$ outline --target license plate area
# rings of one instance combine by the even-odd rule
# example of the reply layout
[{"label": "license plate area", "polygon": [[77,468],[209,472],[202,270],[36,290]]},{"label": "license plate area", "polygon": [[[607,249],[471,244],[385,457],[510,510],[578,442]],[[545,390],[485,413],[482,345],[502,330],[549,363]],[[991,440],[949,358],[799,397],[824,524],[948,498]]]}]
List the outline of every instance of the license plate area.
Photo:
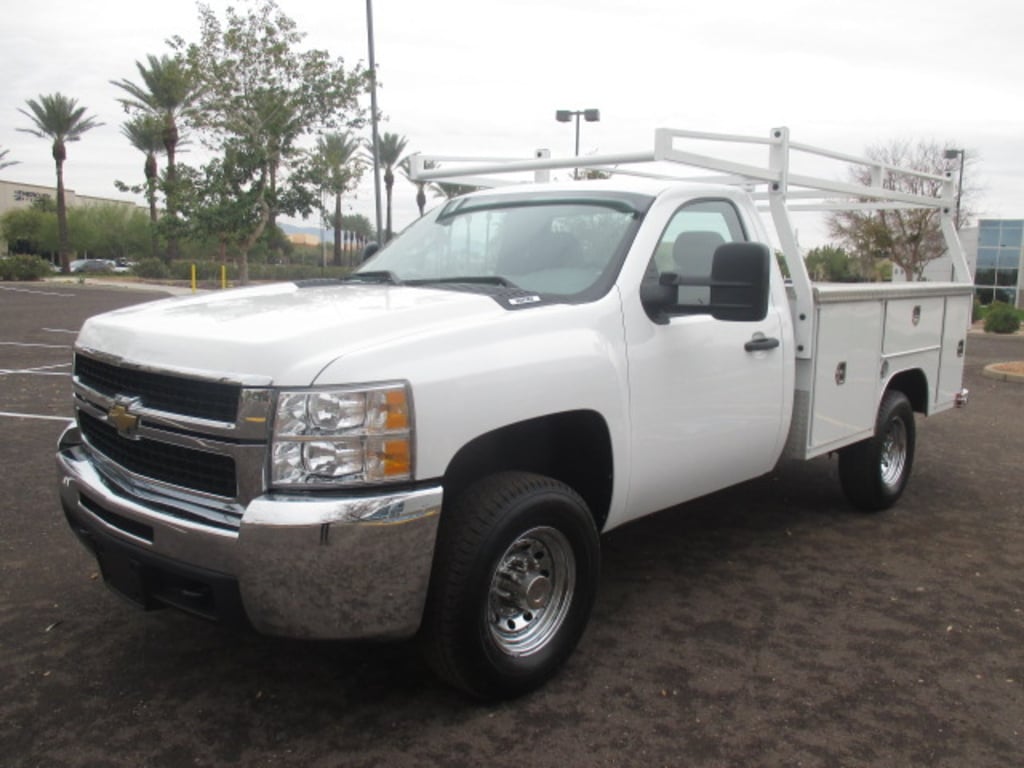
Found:
[{"label": "license plate area", "polygon": [[100,570],[106,584],[116,592],[133,603],[147,610],[161,607],[152,598],[146,566],[136,560],[121,553],[109,551],[102,543],[96,542],[95,551]]}]

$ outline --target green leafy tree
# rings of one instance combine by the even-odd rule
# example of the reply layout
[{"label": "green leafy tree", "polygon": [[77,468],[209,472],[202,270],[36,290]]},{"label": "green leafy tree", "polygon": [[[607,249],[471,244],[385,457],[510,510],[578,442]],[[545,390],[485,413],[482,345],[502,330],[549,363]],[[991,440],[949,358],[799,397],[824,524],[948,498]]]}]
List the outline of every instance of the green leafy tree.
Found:
[{"label": "green leafy tree", "polygon": [[116,260],[137,258],[146,253],[149,246],[150,229],[148,216],[135,206],[114,204],[101,204],[74,207],[69,212],[73,235],[72,242],[78,252],[92,258]]},{"label": "green leafy tree", "polygon": [[6,159],[9,152],[9,150],[4,149],[0,151],[0,170],[15,165],[20,161],[8,160]]},{"label": "green leafy tree", "polygon": [[29,99],[26,103],[30,110],[18,109],[33,122],[34,128],[17,129],[51,141],[52,153],[56,166],[57,184],[57,195],[58,249],[62,273],[70,272],[70,257],[68,223],[64,186],[63,167],[67,157],[67,144],[78,140],[89,130],[102,124],[93,116],[85,116],[86,108],[78,106],[77,101],[58,92],[50,95],[40,95],[38,100]]},{"label": "green leafy tree", "polygon": [[[220,157],[220,166],[209,166],[193,180],[213,184],[213,189],[197,191],[197,198],[222,199],[221,214],[233,212],[239,217],[228,229],[237,254],[239,281],[248,282],[248,254],[277,214],[307,216],[318,204],[319,189],[305,173],[281,173],[294,166],[297,171],[302,158],[301,139],[329,130],[360,128],[365,114],[357,99],[366,90],[367,74],[359,67],[347,70],[342,59],[332,60],[325,50],[299,50],[304,36],[272,0],[264,0],[249,5],[244,14],[229,6],[224,24],[208,6],[200,4],[200,41],[191,45],[176,37],[170,43],[184,57],[201,93],[189,120],[205,146]],[[228,205],[222,196],[229,191],[237,197],[236,205]]]},{"label": "green leafy tree", "polygon": [[[157,188],[159,180],[157,155],[165,150],[165,144],[163,140],[163,121],[153,114],[143,113],[131,118],[122,125],[122,133],[129,141],[133,147],[145,155],[144,171],[145,181],[144,189],[149,208],[151,233],[150,242],[150,258],[158,258],[158,241],[157,226],[158,222],[157,199]],[[114,182],[122,191],[129,188],[121,182]]]},{"label": "green leafy tree", "polygon": [[392,207],[393,189],[395,180],[394,169],[399,166],[407,143],[407,139],[397,134],[385,132],[380,136],[378,150],[378,163],[384,170],[384,177],[386,205],[386,213],[385,242],[393,236],[392,219]]},{"label": "green leafy tree", "polygon": [[[941,232],[939,211],[933,208],[923,209],[908,208],[892,210],[864,211],[839,211],[828,216],[829,233],[850,251],[863,275],[877,274],[881,263],[887,260],[902,269],[910,280],[919,280],[929,262],[943,255],[945,248],[945,241]],[[866,156],[884,166],[897,166],[940,177],[955,171],[955,160],[946,157],[946,148],[936,142],[926,141],[910,142],[901,140],[868,148]],[[885,189],[912,194],[937,197],[941,194],[943,182],[889,171],[883,175],[882,185]],[[967,185],[961,194],[960,223],[968,221],[973,215],[970,204],[975,190]],[[860,184],[868,184],[871,179],[871,168],[855,165],[850,171],[850,179]]]},{"label": "green leafy tree", "polygon": [[360,143],[348,133],[333,132],[324,135],[319,141],[315,160],[322,188],[331,193],[334,203],[331,223],[334,233],[333,266],[343,266],[342,233],[342,196],[357,184],[362,174],[363,166],[358,157]]},{"label": "green leafy tree", "polygon": [[178,188],[176,153],[182,142],[182,133],[178,122],[188,118],[199,95],[197,79],[181,57],[164,55],[159,57],[150,54],[147,58],[148,66],[140,62],[136,62],[142,86],[125,79],[110,82],[128,94],[119,100],[127,112],[150,115],[162,121],[162,143],[167,156],[167,168],[164,181],[168,238],[167,261],[177,258],[179,253],[177,211],[180,192]]},{"label": "green leafy tree", "polygon": [[[254,189],[249,184],[253,170],[247,163],[247,157],[228,148],[223,159],[214,159],[198,170],[182,166],[183,190],[188,190],[188,194],[181,197],[182,210],[186,217],[190,237],[196,242],[215,241],[219,260],[224,262],[230,253],[234,254],[245,248],[246,257],[258,237],[250,237],[262,218],[265,222],[266,211]],[[265,227],[260,227],[260,235]]]},{"label": "green leafy tree", "polygon": [[365,216],[361,214],[348,214],[341,217],[342,229],[353,233],[364,240],[368,240],[372,238],[373,226],[369,219]]},{"label": "green leafy tree", "polygon": [[[36,205],[34,200],[33,205],[25,208],[13,208],[5,213],[0,220],[0,227],[6,240],[13,245],[12,251],[16,253],[47,254],[52,256],[58,252],[58,233],[56,212],[43,205]],[[39,198],[44,201],[50,198]]]},{"label": "green leafy tree", "polygon": [[861,279],[857,272],[855,263],[848,252],[840,247],[830,245],[813,248],[806,255],[804,259],[808,273],[812,280],[830,282],[852,282]]}]

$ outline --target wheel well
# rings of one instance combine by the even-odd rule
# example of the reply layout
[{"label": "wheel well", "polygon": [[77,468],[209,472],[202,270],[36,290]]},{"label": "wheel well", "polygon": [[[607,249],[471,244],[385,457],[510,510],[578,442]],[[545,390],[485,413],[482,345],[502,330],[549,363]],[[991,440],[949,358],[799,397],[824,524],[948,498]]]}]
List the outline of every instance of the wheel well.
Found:
[{"label": "wheel well", "polygon": [[609,511],[613,483],[613,467],[610,435],[603,418],[594,411],[574,411],[549,415],[506,426],[476,438],[461,448],[449,464],[444,476],[445,496],[454,498],[475,480],[498,471],[513,470],[527,471],[551,477],[567,484],[583,497],[592,513],[598,530],[602,529]]},{"label": "wheel well", "polygon": [[887,391],[892,390],[900,391],[908,398],[914,411],[921,413],[927,413],[929,390],[926,376],[919,368],[899,373],[892,377],[887,387]]}]

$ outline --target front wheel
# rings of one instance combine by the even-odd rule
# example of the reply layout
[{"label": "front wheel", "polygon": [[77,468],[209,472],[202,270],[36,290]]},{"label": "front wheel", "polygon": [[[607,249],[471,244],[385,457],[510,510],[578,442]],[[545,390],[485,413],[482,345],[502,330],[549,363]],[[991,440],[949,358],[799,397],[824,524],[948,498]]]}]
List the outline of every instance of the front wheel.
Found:
[{"label": "front wheel", "polygon": [[883,397],[880,405],[873,437],[842,449],[839,455],[839,476],[844,493],[855,506],[863,510],[872,511],[887,509],[897,502],[906,487],[912,467],[915,448],[915,426],[913,410],[907,397],[900,391],[887,391]]},{"label": "front wheel", "polygon": [[584,501],[570,487],[550,478],[521,472],[505,472],[490,476],[469,487],[443,512],[422,636],[427,660],[441,678],[472,695],[486,699],[506,698],[533,690],[555,674],[574,649],[586,625],[594,601],[599,571],[599,540],[594,521]]}]

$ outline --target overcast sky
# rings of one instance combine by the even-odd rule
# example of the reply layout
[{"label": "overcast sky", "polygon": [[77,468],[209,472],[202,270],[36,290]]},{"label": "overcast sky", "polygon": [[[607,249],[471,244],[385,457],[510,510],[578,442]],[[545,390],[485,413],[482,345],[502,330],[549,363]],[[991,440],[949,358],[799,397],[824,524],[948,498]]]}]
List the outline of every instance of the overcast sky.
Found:
[{"label": "overcast sky", "polygon": [[[1024,11],[1015,0],[737,0],[697,4],[679,0],[376,0],[373,8],[381,110],[389,117],[381,129],[408,136],[410,150],[439,154],[530,155],[536,147],[549,147],[556,156],[573,154],[573,127],[554,121],[555,109],[600,108],[602,121],[581,126],[581,153],[633,151],[651,147],[654,128],[664,126],[765,136],[772,126],[789,125],[794,140],[860,154],[867,145],[922,138],[966,149],[977,161],[973,181],[984,188],[977,205],[984,217],[1024,217]],[[69,146],[65,184],[81,194],[120,198],[113,181],[141,182],[143,159],[119,134],[124,116],[110,79],[139,80],[134,61],[169,51],[164,41],[171,35],[198,40],[198,12],[192,2],[139,3],[135,0],[51,0],[8,7],[0,33],[0,147],[21,164],[0,171],[5,180],[53,186],[54,169],[47,142],[19,131],[30,123],[18,110],[30,98],[58,91],[75,98],[106,124]],[[367,60],[366,0],[278,0],[281,7],[307,35],[306,42],[353,63]],[[415,187],[400,179],[395,190],[396,229],[415,217]],[[372,186],[366,182],[345,207],[373,219]],[[208,5],[220,13],[228,2],[211,0]]]}]

